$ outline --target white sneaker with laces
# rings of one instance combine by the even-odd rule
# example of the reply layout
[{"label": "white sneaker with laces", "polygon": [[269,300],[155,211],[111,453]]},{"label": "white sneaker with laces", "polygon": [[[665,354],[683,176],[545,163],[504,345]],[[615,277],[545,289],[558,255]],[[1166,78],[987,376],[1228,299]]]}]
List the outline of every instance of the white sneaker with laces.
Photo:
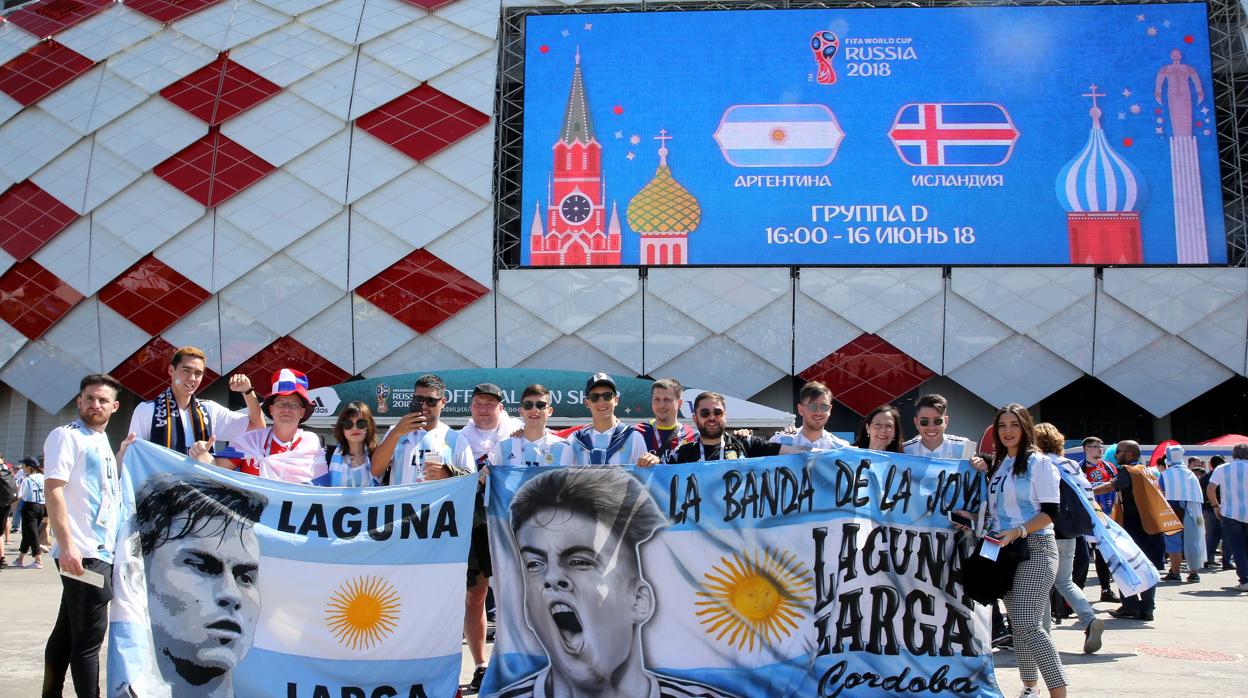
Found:
[{"label": "white sneaker with laces", "polygon": [[1018,698],[1041,698],[1041,693],[1037,688],[1029,687],[1025,687],[1021,693],[1019,694]]}]

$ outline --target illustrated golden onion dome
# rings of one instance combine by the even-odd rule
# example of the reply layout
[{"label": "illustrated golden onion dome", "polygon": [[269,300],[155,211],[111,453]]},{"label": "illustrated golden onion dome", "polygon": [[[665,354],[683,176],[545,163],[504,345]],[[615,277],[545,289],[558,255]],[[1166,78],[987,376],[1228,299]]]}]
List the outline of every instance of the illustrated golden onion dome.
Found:
[{"label": "illustrated golden onion dome", "polygon": [[[627,210],[627,219],[632,230],[639,234],[662,233],[689,233],[699,225],[701,214],[700,204],[689,192],[674,179],[666,160],[668,150],[665,143],[659,149],[660,162],[654,177],[630,200]],[[664,141],[668,138],[665,131],[661,131],[660,141]]]}]

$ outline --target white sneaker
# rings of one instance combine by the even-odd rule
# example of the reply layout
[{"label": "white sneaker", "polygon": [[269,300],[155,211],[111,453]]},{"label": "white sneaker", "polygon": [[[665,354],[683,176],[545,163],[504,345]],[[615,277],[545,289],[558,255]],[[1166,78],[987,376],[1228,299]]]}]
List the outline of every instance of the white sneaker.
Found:
[{"label": "white sneaker", "polygon": [[1248,592],[1248,583],[1242,583],[1233,588],[1239,591],[1244,592]]},{"label": "white sneaker", "polygon": [[1029,687],[1025,687],[1021,693],[1019,694],[1018,698],[1041,698],[1041,693],[1037,688]]}]

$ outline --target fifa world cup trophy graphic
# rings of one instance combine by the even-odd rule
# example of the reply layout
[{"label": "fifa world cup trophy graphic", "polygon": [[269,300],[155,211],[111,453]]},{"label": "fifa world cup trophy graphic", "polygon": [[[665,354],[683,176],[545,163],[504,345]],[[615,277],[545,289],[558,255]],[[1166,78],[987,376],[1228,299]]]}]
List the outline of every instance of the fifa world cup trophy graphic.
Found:
[{"label": "fifa world cup trophy graphic", "polygon": [[811,38],[811,48],[818,66],[818,70],[816,79],[819,84],[830,85],[835,84],[837,78],[832,63],[833,58],[839,50],[839,37],[831,31],[818,31]]},{"label": "fifa world cup trophy graphic", "polygon": [[387,413],[389,409],[388,404],[388,400],[391,389],[389,385],[384,383],[379,383],[376,388],[377,406],[377,414],[383,414]]}]

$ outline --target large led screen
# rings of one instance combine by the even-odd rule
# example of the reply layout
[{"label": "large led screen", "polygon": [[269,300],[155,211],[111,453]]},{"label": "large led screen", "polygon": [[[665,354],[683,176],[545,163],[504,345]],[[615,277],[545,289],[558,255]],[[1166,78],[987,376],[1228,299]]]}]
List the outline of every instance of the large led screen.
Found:
[{"label": "large led screen", "polygon": [[718,265],[1205,264],[1226,262],[1206,5],[1165,5],[701,11],[531,15],[526,19],[521,247],[524,266],[607,265]]}]

